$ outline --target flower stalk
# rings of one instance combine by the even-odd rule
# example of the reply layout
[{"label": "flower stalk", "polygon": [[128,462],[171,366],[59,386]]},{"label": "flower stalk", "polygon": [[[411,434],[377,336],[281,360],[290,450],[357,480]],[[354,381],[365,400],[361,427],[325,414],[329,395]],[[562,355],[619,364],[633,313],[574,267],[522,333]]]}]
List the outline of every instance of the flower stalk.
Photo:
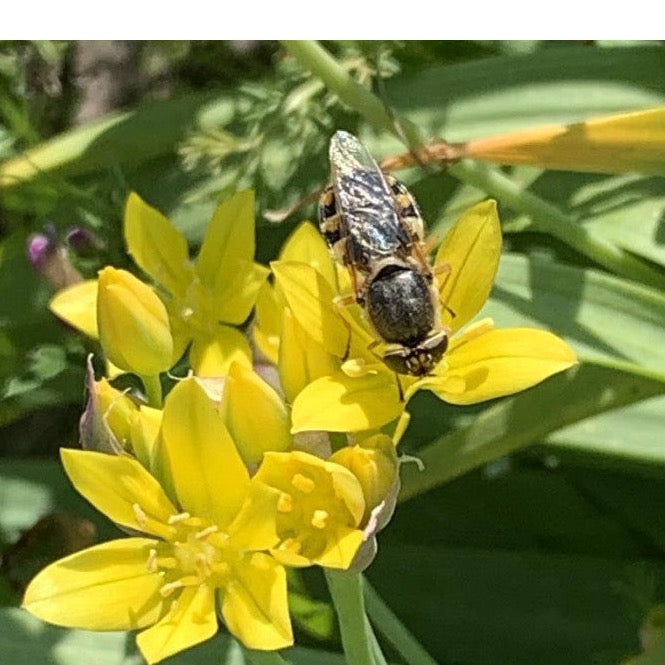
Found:
[{"label": "flower stalk", "polygon": [[371,629],[365,615],[362,576],[358,573],[346,571],[338,571],[326,570],[326,578],[329,590],[331,594],[338,618],[343,646],[347,662],[356,665],[381,665],[375,658],[373,641]]}]

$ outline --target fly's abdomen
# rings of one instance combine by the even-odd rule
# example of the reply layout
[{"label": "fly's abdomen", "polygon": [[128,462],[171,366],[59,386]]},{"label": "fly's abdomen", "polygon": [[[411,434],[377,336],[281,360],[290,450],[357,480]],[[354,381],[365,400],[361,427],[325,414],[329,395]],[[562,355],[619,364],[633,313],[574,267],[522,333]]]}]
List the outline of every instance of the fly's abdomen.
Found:
[{"label": "fly's abdomen", "polygon": [[416,346],[428,336],[434,327],[435,312],[428,281],[423,275],[408,267],[388,266],[381,271],[369,286],[367,294],[367,313],[376,331],[386,342],[401,344],[408,347]]}]

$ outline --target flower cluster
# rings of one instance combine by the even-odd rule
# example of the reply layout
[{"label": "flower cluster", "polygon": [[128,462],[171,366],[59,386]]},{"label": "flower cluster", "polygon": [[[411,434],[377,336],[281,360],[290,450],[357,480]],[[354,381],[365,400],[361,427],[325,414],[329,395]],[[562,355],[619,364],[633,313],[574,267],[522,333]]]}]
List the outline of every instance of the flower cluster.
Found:
[{"label": "flower cluster", "polygon": [[[320,566],[337,570],[361,569],[370,564],[376,550],[376,534],[391,517],[399,486],[396,444],[407,422],[406,405],[417,389],[428,389],[449,403],[470,404],[522,390],[575,363],[575,355],[567,344],[549,332],[526,329],[495,329],[490,319],[466,326],[487,299],[497,267],[502,241],[494,202],[472,208],[445,238],[434,263],[448,267],[439,287],[445,326],[456,334],[446,354],[429,377],[395,376],[380,359],[373,332],[358,306],[341,307],[338,298],[350,292],[350,275],[333,262],[320,234],[307,222],[294,231],[273,266],[274,281],[267,281],[268,270],[254,262],[253,196],[245,191],[222,203],[213,216],[197,258],[191,261],[184,236],[161,214],[132,193],[126,206],[125,235],[130,255],[153,283],[143,282],[128,271],[105,267],[95,280],[77,283],[56,294],[51,310],[101,343],[109,375],[96,380],[91,363],[88,369],[88,403],[80,423],[82,450],[62,450],[62,463],[73,484],[85,498],[132,536],[91,547],[51,564],[37,575],[26,591],[23,607],[52,624],[98,630],[140,629],[136,642],[150,664],[212,637],[218,629],[218,616],[237,639],[252,649],[273,650],[293,644],[285,567]],[[259,355],[276,369],[271,383],[254,369],[250,344],[239,328],[255,306],[253,340]],[[142,379],[146,396],[122,391],[113,386],[114,376],[131,371]],[[187,350],[192,374],[179,381],[165,375]],[[162,387],[171,384],[171,389],[162,401]]]}]

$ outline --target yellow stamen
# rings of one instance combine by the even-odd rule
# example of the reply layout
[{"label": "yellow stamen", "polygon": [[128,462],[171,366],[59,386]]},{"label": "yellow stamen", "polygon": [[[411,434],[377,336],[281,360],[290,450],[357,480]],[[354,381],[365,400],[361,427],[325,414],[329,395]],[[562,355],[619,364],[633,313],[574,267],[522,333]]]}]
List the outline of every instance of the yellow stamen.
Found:
[{"label": "yellow stamen", "polygon": [[140,507],[137,503],[134,503],[132,507],[138,524],[141,527],[145,527],[148,522],[148,518],[146,514]]},{"label": "yellow stamen", "polygon": [[329,515],[327,511],[323,510],[315,510],[312,517],[311,521],[311,525],[317,529],[321,529],[325,528],[327,519]]},{"label": "yellow stamen", "polygon": [[218,525],[212,525],[204,529],[195,533],[195,539],[203,539],[209,535],[218,531]]},{"label": "yellow stamen", "polygon": [[185,586],[181,580],[176,580],[176,581],[164,584],[160,589],[160,594],[163,598],[167,597],[177,590]]},{"label": "yellow stamen", "polygon": [[278,549],[288,551],[294,554],[298,554],[301,549],[301,543],[293,538],[287,538],[279,545]]},{"label": "yellow stamen", "polygon": [[304,493],[307,494],[311,493],[315,488],[315,482],[310,478],[296,472],[293,477],[291,482],[294,487]]},{"label": "yellow stamen", "polygon": [[158,570],[157,559],[157,550],[153,548],[149,550],[149,555],[147,563],[147,567],[148,571],[152,572],[156,572]]},{"label": "yellow stamen", "polygon": [[168,518],[168,524],[172,525],[188,520],[192,516],[187,512],[183,512],[178,514],[173,515]]},{"label": "yellow stamen", "polygon": [[285,513],[290,513],[293,509],[293,496],[283,491],[280,496],[278,500],[277,507],[278,512]]}]

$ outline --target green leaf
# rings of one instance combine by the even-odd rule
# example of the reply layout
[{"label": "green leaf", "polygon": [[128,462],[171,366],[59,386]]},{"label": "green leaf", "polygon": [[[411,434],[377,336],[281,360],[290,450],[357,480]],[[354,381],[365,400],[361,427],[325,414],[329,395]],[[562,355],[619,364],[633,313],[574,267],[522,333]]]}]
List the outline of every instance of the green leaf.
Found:
[{"label": "green leaf", "polygon": [[403,466],[400,500],[404,501],[489,462],[539,441],[555,430],[605,411],[664,392],[665,383],[605,367],[584,364],[565,373],[551,378],[536,387],[499,402],[483,412],[470,424],[441,437],[416,453],[425,466],[423,471],[411,464]]},{"label": "green leaf", "polygon": [[[368,577],[430,653],[441,663],[471,663],[478,665],[559,665],[563,662],[615,665],[624,657],[639,650],[637,621],[631,620],[624,601],[616,592],[616,585],[631,574],[632,564],[615,558],[556,554],[527,550],[509,551],[404,543],[381,543],[379,556],[368,572]],[[665,577],[662,564],[654,564],[653,568],[661,584]]]},{"label": "green leaf", "polygon": [[554,454],[568,461],[572,459],[587,465],[591,464],[604,466],[626,468],[627,464],[637,464],[644,473],[660,474],[665,463],[665,447],[662,440],[663,430],[665,423],[665,397],[654,397],[649,399],[617,409],[558,430],[547,437],[545,446],[541,452]]},{"label": "green leaf", "polygon": [[[132,634],[121,632],[95,632],[65,629],[45,624],[22,610],[0,610],[0,652],[7,663],[39,665],[115,665],[140,665],[145,662],[137,652]],[[169,665],[201,665],[212,663],[223,665],[251,665],[252,661],[246,657],[235,641],[227,635],[219,634],[212,639],[196,647],[180,653],[168,660]],[[340,654],[297,647],[282,652],[289,665],[345,665],[344,657]]]},{"label": "green leaf", "polygon": [[454,141],[552,123],[569,123],[600,115],[656,106],[665,102],[665,76],[661,47],[656,45],[600,48],[574,45],[542,49],[530,54],[502,56],[440,66],[396,77],[387,82],[388,97],[399,113],[405,115],[428,136],[439,136]]},{"label": "green leaf", "polygon": [[665,296],[655,290],[593,270],[587,270],[538,259],[514,255],[503,255],[501,260],[495,286],[489,302],[480,315],[493,317],[498,327],[527,326],[547,327],[563,337],[575,348],[581,360],[596,362],[606,359],[618,366],[628,363],[640,366],[644,372],[665,381],[665,345],[655,342],[662,336],[665,319]]},{"label": "green leaf", "polygon": [[9,189],[50,174],[67,177],[80,175],[113,166],[139,163],[160,155],[175,151],[176,143],[194,126],[209,128],[229,121],[233,113],[233,107],[228,95],[221,93],[196,93],[165,101],[149,103],[125,113],[111,115],[63,133],[30,149],[20,155],[0,164],[0,189]]}]

